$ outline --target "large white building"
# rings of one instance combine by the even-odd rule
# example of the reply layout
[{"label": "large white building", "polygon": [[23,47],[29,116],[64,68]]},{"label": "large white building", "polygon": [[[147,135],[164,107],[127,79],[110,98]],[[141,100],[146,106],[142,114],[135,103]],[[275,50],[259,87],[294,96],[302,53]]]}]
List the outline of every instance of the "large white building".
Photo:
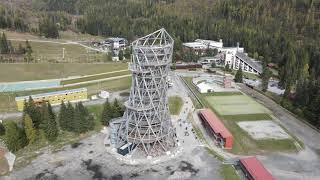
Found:
[{"label": "large white building", "polygon": [[206,49],[208,48],[213,49],[217,49],[219,54],[217,55],[219,56],[211,57],[206,57],[200,58],[200,63],[203,64],[209,64],[213,62],[214,60],[217,65],[224,66],[229,65],[229,67],[235,70],[237,70],[241,67],[244,72],[256,74],[261,74],[262,72],[262,68],[261,64],[247,56],[243,47],[239,47],[239,43],[237,43],[237,47],[223,47],[223,43],[221,39],[218,41],[206,40],[198,39],[193,42],[183,43],[184,48],[192,49],[192,50],[196,51],[197,54],[203,55]]}]

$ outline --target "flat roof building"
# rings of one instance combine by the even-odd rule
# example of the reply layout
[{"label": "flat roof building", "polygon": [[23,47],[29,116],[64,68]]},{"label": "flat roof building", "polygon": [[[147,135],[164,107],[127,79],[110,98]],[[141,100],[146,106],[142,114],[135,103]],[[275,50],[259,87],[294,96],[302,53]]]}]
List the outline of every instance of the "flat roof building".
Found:
[{"label": "flat roof building", "polygon": [[208,128],[209,128],[218,144],[224,148],[227,149],[232,149],[233,141],[233,137],[232,135],[219,118],[214,112],[209,109],[204,109],[199,112],[199,115],[201,119],[206,126]]},{"label": "flat roof building", "polygon": [[248,180],[275,180],[275,179],[272,175],[263,165],[256,157],[252,156],[250,157],[241,158],[239,161],[239,164],[241,168]]},{"label": "flat roof building", "polygon": [[237,52],[235,56],[236,56],[235,59],[233,66],[234,69],[237,70],[240,68],[245,72],[257,74],[261,74],[263,70],[262,69],[262,65],[256,61],[255,61],[246,55],[245,53]]},{"label": "flat roof building", "polygon": [[[57,105],[61,103],[62,101],[66,102],[69,101],[74,102],[87,100],[87,89],[85,88],[78,88],[80,89],[76,89],[57,91],[51,92],[38,94],[30,95],[36,104],[40,104],[45,102],[49,102],[53,105]],[[27,101],[29,100],[29,96],[23,96],[21,97],[16,97],[15,100],[17,104],[17,109],[20,111],[22,111],[24,107],[24,103],[25,99]]]}]

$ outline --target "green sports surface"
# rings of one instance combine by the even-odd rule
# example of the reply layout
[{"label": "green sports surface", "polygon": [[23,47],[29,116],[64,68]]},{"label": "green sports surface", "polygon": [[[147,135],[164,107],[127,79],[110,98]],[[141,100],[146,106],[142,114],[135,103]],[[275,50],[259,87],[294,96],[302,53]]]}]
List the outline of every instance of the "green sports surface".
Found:
[{"label": "green sports surface", "polygon": [[211,107],[215,109],[218,114],[222,115],[227,115],[248,114],[260,114],[265,113],[269,114],[271,112],[270,111],[249,97],[244,95],[235,95],[231,96],[209,96],[205,97],[206,99],[209,103]]}]

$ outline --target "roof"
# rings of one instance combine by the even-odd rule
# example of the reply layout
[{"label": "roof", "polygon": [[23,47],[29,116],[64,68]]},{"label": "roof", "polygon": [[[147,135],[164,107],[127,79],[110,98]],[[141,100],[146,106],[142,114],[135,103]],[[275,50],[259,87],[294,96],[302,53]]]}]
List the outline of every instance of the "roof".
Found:
[{"label": "roof", "polygon": [[244,53],[238,52],[237,51],[236,56],[241,59],[245,62],[251,66],[260,73],[262,73],[262,68],[261,64],[259,64],[255,62],[246,55]]},{"label": "roof", "polygon": [[223,43],[222,40],[218,41],[209,40],[197,39],[196,38],[195,42],[199,42],[207,46],[209,45],[209,46],[221,48],[223,47]]},{"label": "roof", "polygon": [[262,164],[256,157],[252,156],[253,157],[249,157],[241,158],[240,161],[246,169],[254,179],[255,180],[273,180],[275,179],[272,175]]},{"label": "roof", "polygon": [[201,110],[200,113],[203,116],[210,126],[214,131],[215,133],[219,133],[224,138],[232,137],[232,135],[229,131],[224,125],[214,112],[213,112],[209,109],[204,109],[206,110]]},{"label": "roof", "polygon": [[[33,98],[36,98],[41,97],[55,95],[66,94],[78,92],[87,91],[87,88],[80,88],[76,89],[66,90],[61,91],[57,91],[45,93],[37,94],[33,95],[29,95]],[[16,102],[18,100],[22,100],[27,99],[30,97],[28,96],[22,96],[21,97],[17,97],[15,98]]]},{"label": "roof", "polygon": [[202,83],[197,84],[197,86],[199,89],[204,90],[213,89],[210,85],[205,82],[200,82]]},{"label": "roof", "polygon": [[188,43],[183,43],[183,47],[184,46],[191,48],[198,48],[203,49],[207,48],[207,46],[199,42],[186,42]]}]

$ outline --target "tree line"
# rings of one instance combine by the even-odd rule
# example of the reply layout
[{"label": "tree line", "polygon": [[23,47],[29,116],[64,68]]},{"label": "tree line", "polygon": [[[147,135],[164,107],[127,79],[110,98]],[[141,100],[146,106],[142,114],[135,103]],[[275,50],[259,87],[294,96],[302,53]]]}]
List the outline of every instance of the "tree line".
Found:
[{"label": "tree line", "polygon": [[69,101],[66,105],[63,101],[61,105],[60,111],[58,115],[54,112],[50,103],[44,103],[43,102],[41,106],[37,106],[33,99],[29,96],[29,100],[24,102],[24,107],[22,119],[21,121],[10,121],[6,123],[5,128],[3,128],[2,122],[0,128],[0,132],[4,137],[5,143],[7,147],[10,151],[15,152],[29,144],[33,144],[39,141],[46,141],[51,142],[56,141],[61,131],[65,131],[72,132],[78,134],[85,133],[89,131],[94,129],[95,123],[94,116],[85,108],[81,102],[76,103],[74,107]]}]

